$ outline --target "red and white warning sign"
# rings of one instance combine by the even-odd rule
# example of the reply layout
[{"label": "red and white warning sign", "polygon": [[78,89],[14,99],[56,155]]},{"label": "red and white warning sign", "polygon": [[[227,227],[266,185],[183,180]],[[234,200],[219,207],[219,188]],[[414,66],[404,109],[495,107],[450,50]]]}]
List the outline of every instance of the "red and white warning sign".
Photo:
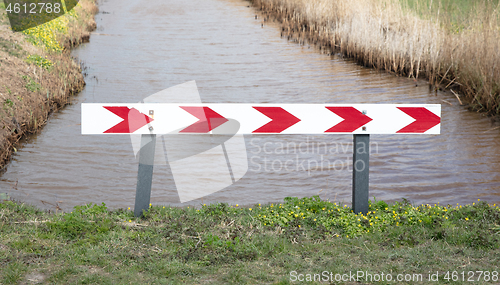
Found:
[{"label": "red and white warning sign", "polygon": [[82,103],[82,134],[159,134],[224,133],[224,126],[229,120],[239,122],[238,134],[323,134],[340,133],[363,134],[440,134],[441,106],[437,104],[426,105],[402,104],[248,104],[191,104],[141,103],[135,104],[91,103]]}]

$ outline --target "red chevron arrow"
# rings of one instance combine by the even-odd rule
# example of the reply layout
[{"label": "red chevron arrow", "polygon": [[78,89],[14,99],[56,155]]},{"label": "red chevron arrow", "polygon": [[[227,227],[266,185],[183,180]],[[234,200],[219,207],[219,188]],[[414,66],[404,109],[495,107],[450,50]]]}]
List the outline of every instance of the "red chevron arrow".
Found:
[{"label": "red chevron arrow", "polygon": [[272,120],[263,126],[252,132],[255,133],[280,133],[286,129],[301,121],[301,120],[296,117],[282,108],[280,107],[252,107],[268,117]]},{"label": "red chevron arrow", "polygon": [[416,120],[410,124],[396,132],[399,133],[423,133],[433,127],[440,123],[440,117],[434,114],[434,113],[423,107],[396,107]]},{"label": "red chevron arrow", "polygon": [[123,121],[112,127],[103,133],[132,133],[149,123],[153,121],[153,119],[146,115],[140,112],[134,108],[131,109],[125,106],[114,107],[110,107],[102,106],[106,109],[123,119]]},{"label": "red chevron arrow", "polygon": [[353,107],[326,107],[326,108],[344,119],[344,120],[325,131],[325,133],[332,132],[352,132],[373,120],[373,119],[365,115],[361,112]]},{"label": "red chevron arrow", "polygon": [[197,107],[199,106],[191,107],[180,107],[192,115],[199,119],[197,122],[187,127],[179,132],[186,133],[207,133],[228,121],[228,120],[208,107]]}]

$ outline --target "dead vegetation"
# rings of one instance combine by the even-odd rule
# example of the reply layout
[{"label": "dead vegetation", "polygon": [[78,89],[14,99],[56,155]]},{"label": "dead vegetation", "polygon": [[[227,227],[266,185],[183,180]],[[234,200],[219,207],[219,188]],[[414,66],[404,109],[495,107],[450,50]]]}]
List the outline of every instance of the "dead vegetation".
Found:
[{"label": "dead vegetation", "polygon": [[251,3],[264,14],[264,20],[273,19],[280,21],[282,25],[282,36],[295,40],[301,43],[305,41],[318,45],[329,52],[339,52],[345,56],[353,58],[360,64],[385,70],[389,72],[413,78],[427,78],[435,89],[452,89],[473,109],[495,115],[500,114],[500,29],[499,1],[486,0],[478,1],[467,14],[467,19],[459,19],[446,13],[445,9],[429,10],[422,15],[404,5],[405,1],[417,3],[413,5],[426,5],[426,0],[255,0]]},{"label": "dead vegetation", "polygon": [[[25,35],[19,32],[14,32],[10,29],[5,11],[0,8],[0,161],[0,168],[2,169],[15,151],[20,140],[30,134],[36,133],[46,122],[51,113],[70,103],[71,96],[82,90],[85,84],[80,66],[70,55],[70,48],[88,40],[90,31],[95,29],[96,25],[93,16],[97,11],[94,0],[81,1],[75,9],[78,16],[70,22],[67,34],[59,34],[59,39],[65,48],[62,53],[49,52],[43,48],[35,46],[28,42]],[[31,62],[27,58],[34,55],[40,59],[46,59],[50,64],[45,66]]]}]

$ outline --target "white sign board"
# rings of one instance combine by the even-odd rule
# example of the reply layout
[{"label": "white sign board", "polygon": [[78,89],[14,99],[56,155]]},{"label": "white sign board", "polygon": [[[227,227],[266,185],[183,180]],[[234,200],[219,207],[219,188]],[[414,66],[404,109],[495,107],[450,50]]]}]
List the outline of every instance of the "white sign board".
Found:
[{"label": "white sign board", "polygon": [[[195,104],[138,103],[132,104],[116,103],[82,103],[82,134],[198,134],[203,133],[234,134],[234,122],[239,123],[238,134],[330,134],[334,133],[355,134],[440,134],[441,106],[437,104],[301,104]],[[233,128],[227,128],[230,121]]]}]

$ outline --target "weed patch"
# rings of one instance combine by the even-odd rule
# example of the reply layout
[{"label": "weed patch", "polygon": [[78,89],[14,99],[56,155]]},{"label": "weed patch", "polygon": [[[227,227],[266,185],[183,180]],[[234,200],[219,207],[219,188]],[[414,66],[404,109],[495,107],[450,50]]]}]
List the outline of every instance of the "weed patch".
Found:
[{"label": "weed patch", "polygon": [[41,89],[41,85],[34,80],[29,76],[23,75],[22,77],[26,82],[26,86],[25,84],[26,89],[27,89],[32,92],[40,91]]},{"label": "weed patch", "polygon": [[1,37],[0,38],[0,49],[4,50],[6,52],[11,56],[17,57],[18,58],[22,57],[25,53],[25,52],[19,44],[15,43]]},{"label": "weed patch", "polygon": [[47,70],[49,70],[52,65],[53,65],[52,61],[46,58],[42,57],[38,55],[29,55],[26,60],[26,62],[30,64],[34,64],[43,68]]},{"label": "weed patch", "polygon": [[58,220],[47,223],[47,226],[58,236],[71,240],[77,240],[81,243],[89,242],[94,244],[114,227],[113,221],[108,217],[107,208],[103,203],[102,205],[90,204],[83,206],[76,206],[73,211],[74,212],[67,213],[62,216]]}]

